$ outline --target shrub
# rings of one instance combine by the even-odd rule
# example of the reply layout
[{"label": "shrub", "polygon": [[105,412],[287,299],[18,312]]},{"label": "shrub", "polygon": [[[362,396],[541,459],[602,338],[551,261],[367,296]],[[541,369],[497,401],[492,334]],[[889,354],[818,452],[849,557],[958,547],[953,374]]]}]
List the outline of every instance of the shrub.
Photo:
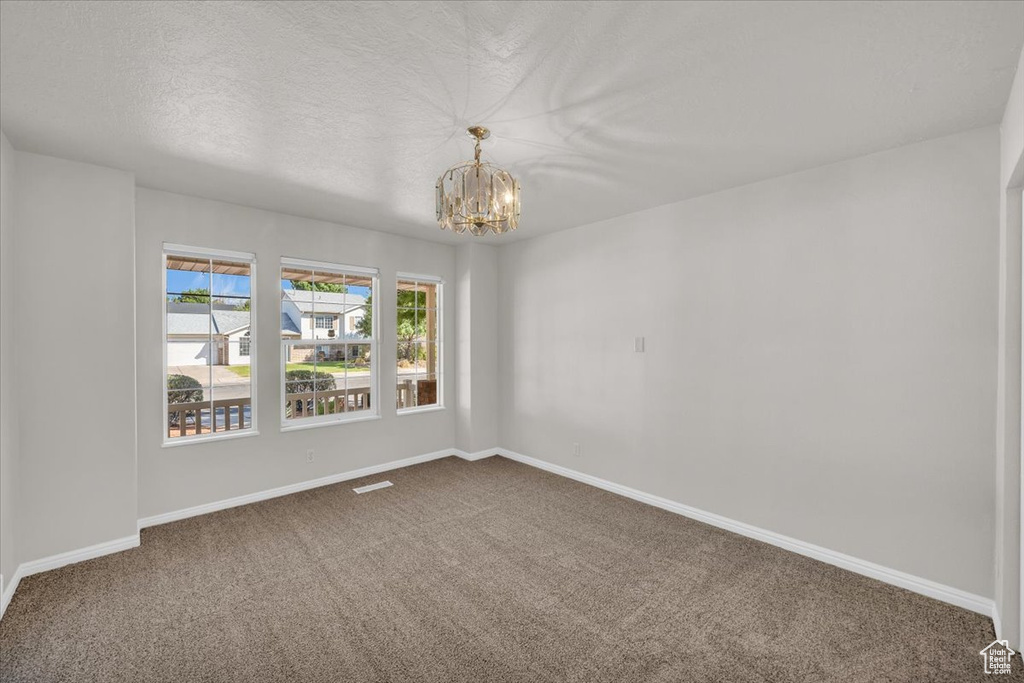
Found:
[{"label": "shrub", "polygon": [[290,394],[295,393],[307,393],[315,391],[321,392],[334,390],[336,387],[334,376],[329,373],[308,371],[310,370],[293,370],[285,372],[286,388],[286,393]]},{"label": "shrub", "polygon": [[171,374],[167,377],[168,399],[168,404],[175,404],[201,402],[204,398],[204,394],[201,383],[197,380],[187,375]]}]

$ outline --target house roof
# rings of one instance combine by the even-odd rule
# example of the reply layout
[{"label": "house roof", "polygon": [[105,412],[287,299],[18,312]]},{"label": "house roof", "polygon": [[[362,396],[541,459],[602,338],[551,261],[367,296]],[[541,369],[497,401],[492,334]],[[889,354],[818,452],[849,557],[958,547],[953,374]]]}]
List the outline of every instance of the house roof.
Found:
[{"label": "house roof", "polygon": [[281,330],[283,334],[301,335],[301,331],[296,325],[294,321],[286,313],[282,312],[281,315]]},{"label": "house roof", "polygon": [[304,290],[282,290],[283,299],[292,303],[304,314],[342,314],[351,312],[355,308],[365,305],[366,301],[364,296],[348,293],[315,292]]},{"label": "house roof", "polygon": [[[211,315],[209,305],[202,303],[167,302],[167,334],[172,335],[205,335],[211,333],[224,335],[250,327],[250,311],[240,311],[233,309],[221,309],[215,304]],[[300,333],[295,325],[287,315],[282,314],[281,324],[283,333]]]}]

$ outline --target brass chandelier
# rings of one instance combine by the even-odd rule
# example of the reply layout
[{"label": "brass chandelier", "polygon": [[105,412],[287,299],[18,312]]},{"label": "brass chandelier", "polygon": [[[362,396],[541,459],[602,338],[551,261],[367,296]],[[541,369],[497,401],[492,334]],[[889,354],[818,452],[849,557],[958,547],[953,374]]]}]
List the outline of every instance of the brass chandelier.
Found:
[{"label": "brass chandelier", "polygon": [[517,228],[520,215],[520,187],[518,181],[507,171],[480,160],[481,151],[480,142],[490,136],[490,130],[481,126],[474,126],[467,129],[470,136],[475,138],[475,155],[474,160],[461,163],[449,168],[438,178],[436,186],[436,206],[437,218],[440,228],[462,233],[468,230],[473,236],[482,236],[490,232],[499,235]]}]

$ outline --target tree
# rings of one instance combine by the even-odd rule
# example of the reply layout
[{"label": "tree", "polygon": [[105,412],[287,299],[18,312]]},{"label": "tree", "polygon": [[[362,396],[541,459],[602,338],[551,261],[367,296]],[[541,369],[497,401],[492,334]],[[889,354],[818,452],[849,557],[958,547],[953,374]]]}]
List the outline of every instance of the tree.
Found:
[{"label": "tree", "polygon": [[204,395],[201,383],[197,380],[187,375],[175,374],[170,374],[167,379],[168,397],[168,404],[174,404],[200,402],[203,401]]},{"label": "tree", "polygon": [[328,283],[314,283],[303,280],[291,280],[292,287],[296,290],[305,291],[314,291],[334,293],[347,293],[347,285]]},{"label": "tree", "polygon": [[211,300],[210,290],[206,288],[195,288],[182,291],[178,295],[170,297],[169,301],[173,303],[194,303],[211,304],[216,307],[231,307],[235,310],[242,311],[250,311],[250,304],[249,299],[239,304],[233,304],[225,298],[215,298]]},{"label": "tree", "polygon": [[[171,374],[167,376],[168,399],[168,405],[203,402],[204,392],[199,381],[189,376],[177,374]],[[169,413],[168,417],[170,426],[178,426],[179,412]],[[197,422],[199,416],[193,409],[185,413],[185,419],[191,418]]]},{"label": "tree", "polygon": [[285,373],[286,389],[286,394],[299,393],[325,392],[335,390],[336,386],[335,380],[332,374],[324,372],[315,372],[308,370],[290,370]]},{"label": "tree", "polygon": [[[426,314],[423,310],[426,306],[426,292],[419,292],[404,290],[398,290],[397,295],[397,303],[398,307],[396,328],[398,340],[398,359],[415,360],[415,339],[426,335]],[[364,337],[372,337],[372,295],[366,298],[366,313],[358,322],[356,326],[357,331]],[[419,307],[418,311],[411,309]]]},{"label": "tree", "polygon": [[181,303],[210,303],[210,290],[207,288],[196,288],[184,290],[176,296],[170,298],[170,302]]}]

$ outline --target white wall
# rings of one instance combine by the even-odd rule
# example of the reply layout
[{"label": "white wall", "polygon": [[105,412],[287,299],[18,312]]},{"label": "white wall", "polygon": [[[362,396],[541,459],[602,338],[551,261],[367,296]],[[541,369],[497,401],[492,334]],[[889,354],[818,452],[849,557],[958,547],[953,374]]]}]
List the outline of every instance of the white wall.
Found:
[{"label": "white wall", "polygon": [[[379,356],[381,420],[336,425],[291,432],[280,432],[280,258],[284,256],[381,268],[379,306],[383,321],[394,321],[396,314],[396,271],[438,275],[450,281],[454,274],[454,249],[449,246],[180,195],[139,188],[136,195],[136,273],[138,353],[139,459],[139,505],[142,518],[451,447],[454,442],[454,415],[452,410],[397,416],[395,411],[396,351],[389,324],[381,326]],[[258,437],[162,448],[162,356],[160,334],[162,242],[253,252],[257,255],[256,304],[259,312],[253,361],[257,368]],[[445,334],[450,336],[454,328],[450,316],[445,316]],[[453,367],[450,346],[445,351],[445,368]],[[453,306],[452,294],[446,287],[443,306]],[[306,464],[306,449],[315,449],[315,462]],[[446,369],[446,383],[454,377]]]},{"label": "white wall", "polygon": [[1024,184],[1024,50],[1020,60],[1000,130],[1000,169],[999,339],[997,413],[995,599],[999,613],[1000,637],[1010,640],[1011,646],[1019,650],[1022,644],[1021,599],[1021,251],[1021,191]]},{"label": "white wall", "polygon": [[250,365],[251,355],[241,355],[241,342],[248,332],[248,330],[241,330],[228,335],[228,365]]},{"label": "white wall", "polygon": [[[499,253],[499,374],[502,447],[983,596],[993,596],[995,410],[998,132],[991,126],[504,246]],[[633,336],[646,336],[646,353],[633,353]],[[583,457],[572,458],[572,442],[582,443]]]},{"label": "white wall", "polygon": [[[25,562],[136,534],[135,406],[133,253],[133,212],[134,178],[130,173],[38,155],[16,152],[14,220],[15,278],[19,284],[15,309],[15,393],[19,405],[18,560]],[[54,310],[60,310],[67,333],[40,335],[39,330],[48,329]]]},{"label": "white wall", "polygon": [[14,400],[15,356],[14,352],[15,256],[13,248],[14,230],[13,208],[14,204],[14,173],[15,153],[5,135],[0,131],[0,574],[3,578],[0,588],[1,594],[11,581],[19,563],[16,545],[17,476],[18,426],[18,402]]},{"label": "white wall", "polygon": [[497,296],[497,278],[498,248],[473,241],[458,246],[456,258],[456,366],[457,384],[455,395],[457,418],[455,443],[459,449],[472,453],[500,445],[498,441]]}]

